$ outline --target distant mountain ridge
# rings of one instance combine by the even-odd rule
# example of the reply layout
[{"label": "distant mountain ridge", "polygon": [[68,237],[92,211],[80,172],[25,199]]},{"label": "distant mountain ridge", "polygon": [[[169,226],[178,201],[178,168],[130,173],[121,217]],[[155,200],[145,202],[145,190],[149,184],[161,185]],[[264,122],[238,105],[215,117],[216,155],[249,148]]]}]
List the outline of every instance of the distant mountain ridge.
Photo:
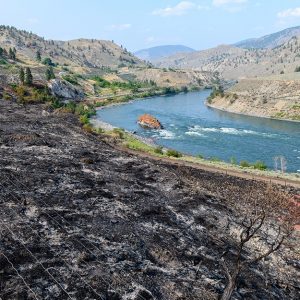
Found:
[{"label": "distant mountain ridge", "polygon": [[189,47],[182,45],[164,45],[162,46],[158,46],[140,50],[135,52],[134,51],[134,55],[143,60],[152,61],[165,57],[176,54],[181,53],[189,53],[197,51]]},{"label": "distant mountain ridge", "polygon": [[218,72],[224,78],[230,80],[235,80],[245,78],[258,77],[274,75],[279,75],[283,73],[295,73],[296,68],[300,67],[300,37],[293,37],[287,42],[275,48],[261,49],[248,49],[240,48],[228,45],[222,45],[211,49],[190,53],[178,54],[164,58],[156,62],[155,65],[162,68],[183,69],[189,69],[201,71]]},{"label": "distant mountain ridge", "polygon": [[285,43],[295,36],[297,37],[300,36],[300,26],[289,28],[288,28],[281,31],[258,38],[254,38],[241,41],[233,45],[240,48],[245,48],[250,49],[248,48],[263,49],[269,49],[277,47]]}]

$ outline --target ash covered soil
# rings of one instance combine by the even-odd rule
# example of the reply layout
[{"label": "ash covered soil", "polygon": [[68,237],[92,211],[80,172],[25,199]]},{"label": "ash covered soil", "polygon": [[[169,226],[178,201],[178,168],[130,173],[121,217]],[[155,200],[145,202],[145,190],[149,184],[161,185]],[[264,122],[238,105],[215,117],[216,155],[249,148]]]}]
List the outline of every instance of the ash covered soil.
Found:
[{"label": "ash covered soil", "polygon": [[[66,114],[60,115],[44,113],[42,105],[24,106],[0,99],[0,299],[169,299],[216,299],[221,295],[226,283],[225,273],[220,264],[220,258],[227,250],[236,248],[236,242],[231,236],[230,231],[237,226],[236,220],[239,216],[230,206],[228,200],[242,201],[250,190],[256,190],[258,200],[266,188],[265,184],[195,169],[138,157],[117,149],[107,137],[93,135],[82,130],[75,116]],[[286,246],[262,263],[256,264],[241,275],[233,299],[299,299],[299,239],[293,238],[291,249]],[[251,247],[243,255],[250,255]],[[234,254],[228,257],[234,261]]]}]

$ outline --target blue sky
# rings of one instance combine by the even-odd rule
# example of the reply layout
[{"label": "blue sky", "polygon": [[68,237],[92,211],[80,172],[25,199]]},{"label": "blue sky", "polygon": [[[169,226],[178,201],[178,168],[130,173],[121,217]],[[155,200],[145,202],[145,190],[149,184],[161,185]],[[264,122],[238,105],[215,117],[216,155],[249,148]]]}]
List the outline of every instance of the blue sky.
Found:
[{"label": "blue sky", "polygon": [[112,0],[108,1],[92,0],[0,0],[0,24],[11,25],[34,32],[48,39],[59,39],[64,40],[82,37],[113,40],[132,51],[157,45],[172,44],[183,44],[199,50],[209,48],[221,44],[228,44],[252,37],[257,37],[289,27],[300,25],[300,0],[192,0],[188,1],[164,0]]}]

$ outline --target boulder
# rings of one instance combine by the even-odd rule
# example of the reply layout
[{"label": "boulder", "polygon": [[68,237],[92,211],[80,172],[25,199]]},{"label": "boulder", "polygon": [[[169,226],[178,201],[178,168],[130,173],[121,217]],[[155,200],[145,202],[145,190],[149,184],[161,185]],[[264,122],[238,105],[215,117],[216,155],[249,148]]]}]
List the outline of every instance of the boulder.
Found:
[{"label": "boulder", "polygon": [[79,88],[76,87],[70,83],[64,80],[58,79],[53,79],[48,82],[48,87],[50,90],[52,95],[61,98],[67,99],[71,99],[77,101],[83,100],[84,96],[84,92]]},{"label": "boulder", "polygon": [[148,114],[144,114],[138,118],[138,124],[142,126],[143,127],[153,129],[163,129],[163,127],[159,120],[152,116]]}]

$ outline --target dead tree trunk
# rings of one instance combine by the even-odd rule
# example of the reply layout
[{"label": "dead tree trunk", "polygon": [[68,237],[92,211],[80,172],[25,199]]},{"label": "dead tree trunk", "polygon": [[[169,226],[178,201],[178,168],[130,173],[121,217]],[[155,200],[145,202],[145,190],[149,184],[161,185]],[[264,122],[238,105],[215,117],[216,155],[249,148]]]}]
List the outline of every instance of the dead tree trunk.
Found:
[{"label": "dead tree trunk", "polygon": [[237,279],[241,271],[242,267],[241,263],[240,262],[240,254],[237,259],[235,268],[233,272],[231,273],[224,259],[225,258],[221,258],[221,263],[225,271],[228,282],[226,287],[222,295],[221,300],[230,300],[233,293],[236,287],[237,281]]},{"label": "dead tree trunk", "polygon": [[221,298],[221,300],[230,300],[233,293],[236,287],[236,283],[238,276],[240,272],[240,270],[235,270],[233,274],[228,277],[228,283],[225,289]]}]

